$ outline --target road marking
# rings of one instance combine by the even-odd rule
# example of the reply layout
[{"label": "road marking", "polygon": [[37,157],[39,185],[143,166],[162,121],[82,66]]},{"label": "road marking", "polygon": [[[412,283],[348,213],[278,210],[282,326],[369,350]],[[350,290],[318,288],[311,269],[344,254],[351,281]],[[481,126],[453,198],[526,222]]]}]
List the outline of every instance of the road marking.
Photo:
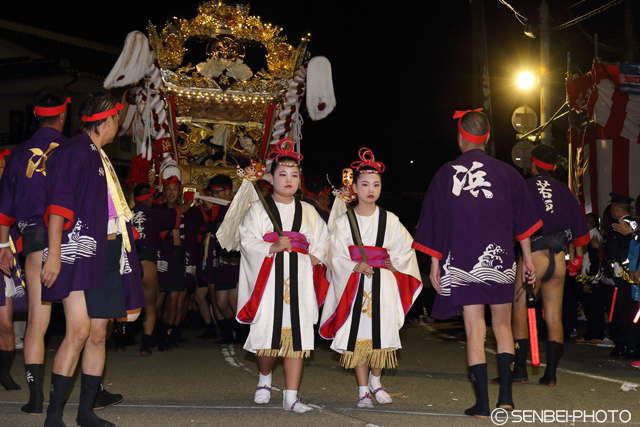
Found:
[{"label": "road marking", "polygon": [[[225,346],[223,344],[221,352],[225,360],[226,361],[233,366],[238,367],[243,369],[252,376],[256,378],[259,378],[255,371],[247,367],[241,362],[238,359],[235,355],[235,349],[233,345],[229,345]],[[273,385],[271,385],[272,390],[282,391],[281,389]]]},{"label": "road marking", "polygon": [[[621,385],[627,381],[612,378],[596,375],[590,374],[583,372],[558,367],[557,370],[563,372],[592,379],[595,379],[615,383]],[[498,351],[492,350],[494,349],[485,348],[485,352],[496,355]],[[543,363],[539,363],[539,367],[546,367],[547,365]],[[531,360],[527,360],[527,363],[532,364]]]}]

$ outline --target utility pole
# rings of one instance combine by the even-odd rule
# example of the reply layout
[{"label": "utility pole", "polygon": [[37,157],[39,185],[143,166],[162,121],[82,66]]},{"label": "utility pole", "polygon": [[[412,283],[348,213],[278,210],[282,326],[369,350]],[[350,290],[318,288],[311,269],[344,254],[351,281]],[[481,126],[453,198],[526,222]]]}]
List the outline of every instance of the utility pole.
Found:
[{"label": "utility pole", "polygon": [[[550,117],[549,110],[550,85],[549,78],[550,62],[549,31],[549,12],[548,5],[545,0],[542,0],[539,11],[540,11],[540,73],[539,77],[540,93],[540,123],[545,124]],[[550,145],[552,140],[551,125],[542,133],[542,143]]]},{"label": "utility pole", "polygon": [[634,63],[636,62],[636,46],[634,37],[633,22],[631,7],[631,0],[625,0],[625,12],[624,14],[625,32],[627,48],[627,62]]}]

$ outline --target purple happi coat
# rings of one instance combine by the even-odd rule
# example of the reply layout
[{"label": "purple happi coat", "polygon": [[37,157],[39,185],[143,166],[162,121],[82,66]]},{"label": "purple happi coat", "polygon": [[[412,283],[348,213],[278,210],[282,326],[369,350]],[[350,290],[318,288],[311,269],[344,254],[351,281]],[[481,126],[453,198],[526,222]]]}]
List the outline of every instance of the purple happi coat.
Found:
[{"label": "purple happi coat", "polygon": [[441,260],[441,292],[437,295],[432,314],[435,318],[445,319],[461,313],[464,305],[509,303],[513,301],[516,266],[514,251],[514,238],[520,242],[530,236],[543,225],[536,212],[533,199],[522,178],[514,168],[489,156],[483,150],[473,149],[462,154],[455,160],[444,165],[433,178],[424,200],[420,221],[413,244],[414,248]]},{"label": "purple happi coat", "polygon": [[536,234],[544,235],[555,232],[564,231],[566,236],[566,243],[572,243],[576,246],[582,246],[590,242],[590,235],[587,222],[583,212],[575,197],[566,185],[545,175],[539,174],[526,180],[526,184],[532,194],[538,216],[542,219],[543,225]]},{"label": "purple happi coat", "polygon": [[132,210],[133,216],[132,222],[137,231],[140,236],[136,243],[137,247],[143,247],[157,251],[161,248],[162,240],[160,234],[162,232],[171,230],[180,227],[182,215],[179,207],[172,209],[154,209],[139,201]]},{"label": "purple happi coat", "polygon": [[[229,264],[222,256],[222,249],[217,239],[216,234],[228,210],[228,207],[221,207],[215,220],[209,238],[206,256],[206,262],[204,266],[208,283],[237,283],[239,279],[239,264]],[[236,259],[239,261],[239,257]]]},{"label": "purple happi coat", "polygon": [[[202,206],[191,208],[185,215],[185,226],[184,230],[186,265],[186,282],[189,287],[193,287],[198,279],[211,283],[204,274],[204,261],[207,256],[207,265],[210,263],[208,257],[213,246],[214,252],[216,247],[215,232],[222,221],[227,210],[227,207],[214,204],[212,209],[208,211]],[[211,233],[207,244],[206,235]]]},{"label": "purple happi coat", "polygon": [[57,153],[68,140],[56,129],[49,127],[40,127],[30,139],[17,146],[8,157],[4,173],[0,182],[0,224],[10,226],[15,222],[21,233],[44,226],[45,200],[45,187],[47,172],[47,165],[57,157]]},{"label": "purple happi coat", "polygon": [[[58,150],[55,158],[47,164],[48,174],[46,198],[45,224],[48,228],[49,215],[54,214],[64,217],[65,221],[62,237],[61,258],[61,270],[56,281],[51,288],[42,287],[42,301],[58,301],[67,297],[71,291],[103,288],[106,268],[107,228],[109,217],[107,181],[100,152],[85,132],[81,132]],[[135,310],[145,306],[141,282],[140,268],[137,255],[133,230],[131,223],[127,221],[126,228],[131,245],[131,252],[127,252],[123,245],[122,282],[127,310]],[[46,227],[44,236],[45,248],[49,245]],[[48,248],[43,252],[45,261],[48,252]]]}]

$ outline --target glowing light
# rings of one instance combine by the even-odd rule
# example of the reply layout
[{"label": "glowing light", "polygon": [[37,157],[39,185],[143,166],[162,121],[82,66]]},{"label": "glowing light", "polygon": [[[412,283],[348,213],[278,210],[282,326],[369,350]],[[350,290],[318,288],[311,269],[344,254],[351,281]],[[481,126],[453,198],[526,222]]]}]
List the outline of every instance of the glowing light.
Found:
[{"label": "glowing light", "polygon": [[534,77],[531,73],[525,72],[519,74],[517,78],[517,85],[523,89],[528,89],[532,87],[534,83]]}]

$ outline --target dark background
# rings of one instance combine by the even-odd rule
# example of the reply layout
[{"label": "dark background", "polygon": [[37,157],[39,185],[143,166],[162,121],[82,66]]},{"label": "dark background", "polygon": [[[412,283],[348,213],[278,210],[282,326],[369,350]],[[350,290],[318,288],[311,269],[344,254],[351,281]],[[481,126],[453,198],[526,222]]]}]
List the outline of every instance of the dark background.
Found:
[{"label": "dark background", "polygon": [[[331,60],[337,107],[326,119],[314,123],[307,116],[303,128],[302,150],[305,172],[329,173],[335,185],[339,182],[339,169],[357,158],[357,150],[364,145],[371,148],[379,161],[386,163],[382,205],[397,213],[407,226],[417,220],[422,195],[438,168],[458,155],[455,139],[457,123],[452,119],[453,111],[477,108],[472,99],[471,24],[469,0],[407,2],[353,1],[278,1],[256,0],[251,2],[250,14],[260,16],[263,22],[279,26],[295,47],[302,36],[312,33],[308,49],[313,56],[322,55]],[[89,2],[72,0],[53,2],[23,0],[19,2],[3,2],[0,18],[120,47],[130,31],[139,30],[145,33],[148,22],[152,20],[159,32],[173,16],[190,20],[196,15],[199,2],[187,0],[178,2],[158,1],[154,2],[126,1]],[[535,87],[527,92],[518,88],[514,80],[520,71],[538,71],[539,39],[525,38],[523,26],[508,7],[496,0],[486,0],[484,7],[492,102],[496,157],[511,164],[511,149],[515,142],[515,132],[511,125],[511,115],[515,107],[526,104],[539,112],[539,94]],[[599,55],[608,62],[638,61],[627,52],[624,28],[625,3],[623,2],[568,28],[551,32],[551,113],[565,102],[564,81],[567,69],[567,52],[571,52],[571,73],[581,74],[589,71],[594,57],[593,34],[598,33]],[[593,0],[555,0],[550,2],[551,28],[583,15],[609,2]],[[535,28],[538,22],[538,1],[508,0]],[[553,125],[554,144],[565,154],[567,121],[562,119]],[[633,16],[640,17],[640,2],[631,1]]]}]

